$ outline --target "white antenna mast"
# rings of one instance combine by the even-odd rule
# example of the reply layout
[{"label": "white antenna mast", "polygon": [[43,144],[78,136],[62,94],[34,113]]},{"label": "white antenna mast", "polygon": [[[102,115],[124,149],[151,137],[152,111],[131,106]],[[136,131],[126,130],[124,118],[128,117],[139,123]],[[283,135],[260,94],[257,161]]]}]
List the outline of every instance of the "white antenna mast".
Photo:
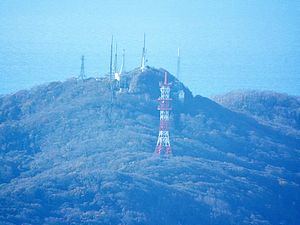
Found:
[{"label": "white antenna mast", "polygon": [[116,42],[115,51],[114,66],[114,73],[115,75],[118,71],[117,70],[117,61],[118,57],[117,53],[118,49],[117,47],[118,47]]},{"label": "white antenna mast", "polygon": [[142,72],[143,72],[145,68],[146,58],[146,47],[145,49],[146,36],[144,32],[144,42],[142,54],[141,67]]},{"label": "white antenna mast", "polygon": [[119,73],[121,75],[124,71],[125,73],[125,49],[123,49],[122,60],[122,62]]},{"label": "white antenna mast", "polygon": [[112,69],[112,64],[113,50],[113,36],[111,37],[111,41],[110,56],[110,66],[109,79],[111,83],[112,79],[112,74],[113,70],[112,72],[113,67]]},{"label": "white antenna mast", "polygon": [[176,76],[179,81],[180,69],[180,48],[178,48],[177,63],[177,67]]}]

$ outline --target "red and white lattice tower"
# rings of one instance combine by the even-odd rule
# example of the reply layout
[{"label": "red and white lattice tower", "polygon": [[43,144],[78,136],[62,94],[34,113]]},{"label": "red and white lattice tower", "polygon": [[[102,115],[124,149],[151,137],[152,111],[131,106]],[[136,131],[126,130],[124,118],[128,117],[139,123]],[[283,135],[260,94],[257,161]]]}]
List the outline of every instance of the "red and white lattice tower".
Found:
[{"label": "red and white lattice tower", "polygon": [[172,153],[170,143],[169,131],[169,127],[170,111],[172,110],[171,106],[171,102],[172,100],[170,97],[170,83],[168,83],[167,73],[165,71],[164,83],[160,83],[160,90],[161,94],[160,98],[158,98],[159,103],[158,105],[158,109],[160,112],[160,122],[159,133],[156,147],[155,152],[156,154],[160,155],[161,151],[165,151],[166,156],[167,155],[171,155]]}]

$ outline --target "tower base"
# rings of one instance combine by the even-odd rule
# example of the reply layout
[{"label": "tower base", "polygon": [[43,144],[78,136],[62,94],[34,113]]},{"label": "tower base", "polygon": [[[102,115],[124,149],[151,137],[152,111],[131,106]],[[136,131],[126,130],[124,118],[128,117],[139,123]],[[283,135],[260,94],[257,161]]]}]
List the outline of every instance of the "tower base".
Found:
[{"label": "tower base", "polygon": [[155,153],[156,155],[160,155],[160,154],[163,149],[165,150],[165,154],[168,155],[172,155],[172,150],[170,146],[164,147],[161,145],[157,145],[155,149]]}]

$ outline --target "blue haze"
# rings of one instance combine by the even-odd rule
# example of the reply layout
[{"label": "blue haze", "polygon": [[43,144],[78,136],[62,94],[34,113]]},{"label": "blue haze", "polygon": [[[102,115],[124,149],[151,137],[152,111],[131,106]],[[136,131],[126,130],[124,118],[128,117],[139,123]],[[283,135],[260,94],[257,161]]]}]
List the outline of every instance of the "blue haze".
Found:
[{"label": "blue haze", "polygon": [[173,1],[169,0],[161,1],[148,0],[142,1],[92,0],[88,1],[78,0],[50,1],[30,0],[0,0],[0,94],[9,93],[41,83],[56,80],[64,80],[79,73],[80,57],[83,53],[86,57],[86,71],[89,76],[98,76],[108,72],[110,39],[112,34],[116,37],[120,49],[126,48],[126,68],[131,69],[139,66],[141,53],[143,32],[147,33],[148,64],[155,67],[163,67],[175,74],[177,47],[182,48],[181,80],[196,94],[208,96],[229,91],[235,89],[266,89],[300,95],[300,67],[299,63],[300,51],[300,1],[195,1]]}]

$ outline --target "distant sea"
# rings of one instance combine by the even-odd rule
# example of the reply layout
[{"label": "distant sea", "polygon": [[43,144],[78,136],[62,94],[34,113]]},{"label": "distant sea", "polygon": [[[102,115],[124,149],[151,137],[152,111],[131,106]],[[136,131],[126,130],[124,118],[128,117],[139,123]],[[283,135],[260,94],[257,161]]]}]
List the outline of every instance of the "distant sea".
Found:
[{"label": "distant sea", "polygon": [[[236,63],[233,58],[228,57],[228,62],[226,59],[226,53],[215,52],[203,53],[198,49],[190,50],[182,49],[180,76],[179,78],[193,93],[208,97],[234,90],[254,89],[257,90],[270,90],[287,93],[293,95],[300,95],[300,82],[299,65],[294,68],[283,62],[279,63],[275,62],[256,63],[251,59],[247,60],[245,59]],[[10,46],[0,49],[0,93],[1,95],[15,92],[22,89],[28,89],[32,87],[46,82],[57,81],[63,81],[69,78],[78,76],[80,69],[80,58],[82,54],[85,54],[86,61],[85,68],[88,77],[100,77],[105,75],[109,70],[109,44],[106,48],[78,50],[68,46],[65,48],[56,49],[46,48],[32,48],[35,50],[30,50],[30,45],[23,48],[13,48]],[[148,65],[158,68],[164,68],[174,74],[176,73],[177,48],[172,51],[165,51],[152,48],[147,51]],[[141,55],[141,46],[136,46],[135,50],[131,50],[126,51],[126,71],[139,67]],[[121,58],[121,50],[118,58],[120,66]]]}]

